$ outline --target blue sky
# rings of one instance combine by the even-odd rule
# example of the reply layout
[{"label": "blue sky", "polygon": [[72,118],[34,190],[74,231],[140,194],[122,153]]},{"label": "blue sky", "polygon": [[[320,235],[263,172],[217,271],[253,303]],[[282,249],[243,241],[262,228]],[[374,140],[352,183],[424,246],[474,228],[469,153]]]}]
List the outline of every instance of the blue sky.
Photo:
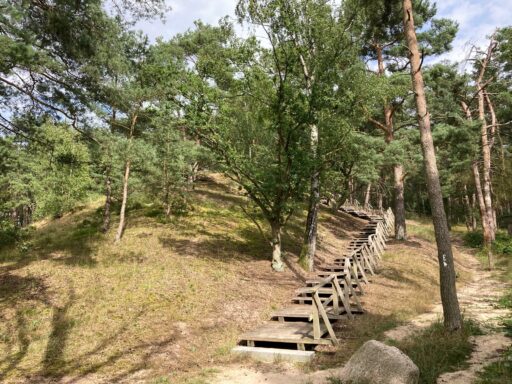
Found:
[{"label": "blue sky", "polygon": [[[512,0],[437,0],[438,17],[444,17],[456,20],[459,24],[459,32],[454,42],[452,51],[441,56],[436,61],[445,59],[453,61],[462,61],[466,59],[473,45],[486,46],[486,37],[492,33],[495,28],[512,24]],[[194,20],[200,19],[207,23],[216,24],[219,19],[226,15],[233,17],[235,6],[238,0],[167,0],[167,4],[173,9],[168,13],[165,24],[159,21],[143,22],[137,26],[154,39],[159,36],[168,38],[193,26]]]}]

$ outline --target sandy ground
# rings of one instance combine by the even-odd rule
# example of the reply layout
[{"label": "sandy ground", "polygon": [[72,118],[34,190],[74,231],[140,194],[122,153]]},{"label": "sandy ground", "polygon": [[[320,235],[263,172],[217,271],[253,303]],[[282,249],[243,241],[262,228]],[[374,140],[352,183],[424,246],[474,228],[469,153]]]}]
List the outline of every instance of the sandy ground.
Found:
[{"label": "sandy ground", "polygon": [[[499,280],[490,272],[483,270],[479,262],[474,258],[467,258],[467,268],[473,272],[471,281],[459,290],[458,294],[460,303],[466,318],[472,318],[479,322],[486,333],[485,335],[472,337],[471,341],[474,343],[474,350],[468,362],[469,366],[467,370],[443,374],[438,379],[438,383],[469,384],[473,382],[478,371],[498,358],[501,351],[512,343],[512,339],[506,337],[500,331],[500,320],[512,314],[508,310],[496,308],[496,302],[505,292],[507,285]],[[234,366],[218,368],[216,377],[209,382],[213,384],[254,384],[258,383],[279,384],[328,384],[331,377],[339,377],[340,368],[310,373],[304,373],[297,367],[293,365],[280,365],[280,371],[276,372],[275,369],[255,368],[251,366]],[[428,326],[442,316],[442,308],[440,304],[436,304],[431,311],[416,317],[408,323],[384,333],[387,338],[399,340],[408,337]],[[463,248],[458,250],[463,253]]]}]

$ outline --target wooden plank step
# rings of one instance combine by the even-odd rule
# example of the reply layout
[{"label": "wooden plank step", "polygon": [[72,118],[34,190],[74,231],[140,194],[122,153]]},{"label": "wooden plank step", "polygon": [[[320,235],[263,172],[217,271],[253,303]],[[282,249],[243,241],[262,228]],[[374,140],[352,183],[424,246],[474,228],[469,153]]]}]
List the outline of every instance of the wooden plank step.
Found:
[{"label": "wooden plank step", "polygon": [[[297,296],[293,298],[292,297],[292,302],[297,303],[297,302],[301,304],[311,303],[312,301],[312,297],[308,296]],[[321,302],[328,302],[332,301],[332,298],[330,297],[320,297]]]},{"label": "wooden plank step", "polygon": [[286,349],[242,346],[237,346],[230,351],[233,353],[239,355],[245,355],[250,357],[253,359],[260,361],[274,363],[276,360],[303,363],[310,362],[314,356],[315,352],[313,351],[306,351]]},{"label": "wooden plank step", "polygon": [[[271,318],[278,319],[281,321],[287,318],[295,318],[306,319],[306,321],[312,321],[313,317],[313,310],[312,305],[306,304],[296,304],[280,309],[276,311],[271,314]],[[336,315],[332,312],[334,311],[333,307],[327,307],[326,310],[329,319],[334,320],[338,320],[343,319],[348,317],[344,315]]]},{"label": "wooden plank step", "polygon": [[[306,294],[310,293],[312,287],[304,287],[296,290],[295,289],[295,293],[299,295]],[[318,288],[317,291],[320,294],[331,294],[333,293],[333,289],[329,287],[321,287],[323,288]]]},{"label": "wooden plank step", "polygon": [[[314,339],[313,334],[313,324],[308,322],[284,322],[270,321],[255,329],[246,333],[239,337],[239,341],[258,342],[269,342],[295,344],[321,344],[332,345],[331,339]],[[324,324],[320,324],[320,332],[323,336],[326,332],[326,328]]]}]

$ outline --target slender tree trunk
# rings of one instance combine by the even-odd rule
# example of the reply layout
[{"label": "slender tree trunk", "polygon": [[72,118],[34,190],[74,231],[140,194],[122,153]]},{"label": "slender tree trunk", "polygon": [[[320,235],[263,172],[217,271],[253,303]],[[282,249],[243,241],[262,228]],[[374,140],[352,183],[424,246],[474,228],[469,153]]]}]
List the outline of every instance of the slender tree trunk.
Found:
[{"label": "slender tree trunk", "polygon": [[303,246],[301,251],[300,260],[301,264],[309,271],[314,271],[314,258],[316,251],[317,229],[317,224],[320,198],[319,187],[319,177],[318,172],[315,171],[311,181],[311,187],[306,227]]},{"label": "slender tree trunk", "polygon": [[111,217],[112,190],[111,181],[111,168],[109,165],[106,170],[105,179],[105,202],[103,215],[103,219],[102,232],[105,233],[110,229]]},{"label": "slender tree trunk", "polygon": [[129,159],[125,164],[125,171],[123,181],[123,185],[122,202],[120,212],[120,219],[115,239],[115,243],[120,242],[124,231],[125,225],[125,215],[128,196],[128,186],[130,171],[131,162]]},{"label": "slender tree trunk", "polygon": [[473,212],[469,196],[468,194],[467,185],[464,185],[464,194],[463,199],[465,210],[465,223],[468,231],[472,231],[473,229]]},{"label": "slender tree trunk", "polygon": [[282,261],[281,248],[281,224],[277,222],[271,222],[271,235],[272,257],[272,268],[276,271],[281,273],[284,269],[284,265]]},{"label": "slender tree trunk", "polygon": [[350,176],[348,180],[349,198],[349,204],[354,204],[354,184],[352,176]]},{"label": "slender tree trunk", "polygon": [[137,121],[138,115],[134,114],[132,117],[130,125],[128,142],[127,155],[128,159],[125,163],[125,171],[123,181],[123,185],[122,202],[120,210],[120,219],[115,239],[116,243],[120,242],[124,232],[126,218],[126,209],[128,197],[128,188],[130,172],[131,164],[130,155],[131,148],[131,144],[133,139],[134,129]]},{"label": "slender tree trunk", "polygon": [[475,231],[476,231],[477,227],[477,219],[475,214],[476,204],[476,193],[473,193],[472,196],[471,204],[472,212],[472,230]]},{"label": "slender tree trunk", "polygon": [[404,181],[403,166],[399,164],[394,165],[394,179],[395,183],[394,187],[395,197],[394,195],[395,205],[395,238],[398,240],[406,240],[407,236],[406,231],[405,208],[404,201]]},{"label": "slender tree trunk", "polygon": [[496,46],[493,38],[492,38],[485,57],[481,64],[479,75],[477,80],[478,94],[478,117],[481,124],[481,140],[483,164],[483,197],[484,197],[486,213],[487,217],[492,218],[492,222],[489,229],[490,231],[492,241],[494,241],[496,229],[494,223],[494,218],[492,198],[491,163],[491,152],[493,140],[489,136],[487,122],[485,116],[485,92],[483,82],[483,78],[495,47]]},{"label": "slender tree trunk", "polygon": [[488,259],[488,266],[491,270],[494,266],[494,260],[492,252],[492,236],[491,232],[492,222],[492,217],[489,217],[487,213],[480,177],[479,169],[477,161],[473,161],[472,165],[472,169],[475,182],[476,195],[477,195],[480,213],[482,224],[484,243],[484,247],[487,253]]},{"label": "slender tree trunk", "polygon": [[[310,192],[307,217],[303,245],[300,256],[300,263],[310,272],[314,270],[314,259],[316,251],[317,229],[317,225],[320,197],[320,173],[315,163],[310,183]],[[314,123],[310,127],[310,133],[311,149],[314,161],[316,162],[318,154],[318,128]]]},{"label": "slender tree trunk", "polygon": [[[394,203],[395,225],[395,240],[405,240],[407,236],[406,229],[405,209],[404,200],[404,172],[402,164],[394,164]],[[394,140],[394,124],[393,120],[394,110],[392,106],[386,100],[383,108],[384,114],[384,125],[378,125],[385,131],[385,140],[388,145]],[[384,77],[385,75],[385,69],[383,53],[381,45],[376,45],[375,48],[377,56],[378,72],[379,76]]]},{"label": "slender tree trunk", "polygon": [[456,291],[455,270],[450,237],[445,214],[437,164],[430,123],[430,116],[428,111],[421,68],[421,59],[415,30],[411,0],[403,0],[404,19],[403,17],[405,35],[410,56],[412,85],[415,97],[418,121],[427,180],[427,187],[432,213],[432,217],[436,239],[440,272],[440,286],[445,328],[452,331],[460,329],[462,325],[461,315]]},{"label": "slender tree trunk", "polygon": [[370,204],[371,190],[372,184],[370,181],[367,186],[365,194],[364,207],[367,208],[368,208]]}]

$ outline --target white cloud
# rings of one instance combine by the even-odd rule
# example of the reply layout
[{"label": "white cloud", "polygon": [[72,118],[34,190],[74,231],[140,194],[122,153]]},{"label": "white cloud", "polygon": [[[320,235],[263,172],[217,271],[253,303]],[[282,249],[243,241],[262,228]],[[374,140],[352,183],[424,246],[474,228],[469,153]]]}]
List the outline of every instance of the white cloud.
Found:
[{"label": "white cloud", "polygon": [[167,39],[192,27],[195,20],[201,19],[204,23],[217,24],[218,20],[227,15],[233,16],[237,0],[167,0],[166,3],[173,9],[167,13],[165,23],[158,20],[145,21],[137,24],[136,28],[141,30],[149,36],[151,40],[161,37]]},{"label": "white cloud", "polygon": [[[496,28],[512,24],[511,18],[512,0],[439,0],[437,4],[438,12],[437,17],[441,17],[456,20],[459,24],[459,31],[453,45],[453,50],[436,58],[432,58],[429,62],[437,62],[443,60],[462,62],[467,58],[473,46],[485,48],[487,42],[487,38]],[[167,15],[165,24],[158,20],[146,21],[138,24],[137,28],[142,30],[153,40],[160,36],[167,39],[192,27],[194,21],[200,19],[206,23],[217,24],[218,20],[227,15],[234,17],[234,11],[238,0],[167,0],[167,4],[173,8]]]},{"label": "white cloud", "polygon": [[490,1],[482,0],[442,0],[437,3],[438,12],[437,17],[441,17],[456,20],[459,24],[459,31],[453,45],[453,50],[440,56],[433,61],[447,60],[460,62],[466,60],[474,46],[485,48],[488,36],[492,34],[497,27],[502,27],[512,24],[510,17],[512,5],[512,0],[494,0]]}]

